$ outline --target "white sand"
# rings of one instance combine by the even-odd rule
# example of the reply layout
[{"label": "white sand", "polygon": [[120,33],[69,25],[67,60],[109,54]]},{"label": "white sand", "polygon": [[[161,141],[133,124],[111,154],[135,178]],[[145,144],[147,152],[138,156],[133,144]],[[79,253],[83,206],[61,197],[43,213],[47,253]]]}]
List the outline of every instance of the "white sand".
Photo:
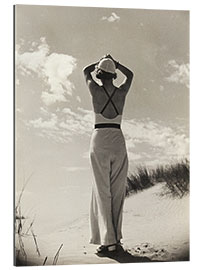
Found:
[{"label": "white sand", "polygon": [[[189,197],[186,196],[181,199],[174,199],[167,196],[160,196],[164,184],[158,184],[155,186],[142,192],[133,195],[125,200],[123,222],[123,237],[124,249],[129,252],[121,252],[112,258],[102,257],[98,257],[95,253],[96,246],[88,244],[89,238],[89,212],[84,213],[79,217],[69,223],[66,222],[67,219],[64,215],[64,220],[56,220],[56,224],[53,224],[54,220],[52,217],[50,226],[55,229],[42,234],[35,231],[37,235],[37,239],[41,256],[37,256],[34,243],[32,237],[27,237],[23,239],[28,257],[29,264],[33,264],[42,265],[45,257],[48,256],[46,264],[52,264],[55,254],[62,243],[63,246],[60,252],[57,264],[81,264],[129,262],[151,261],[167,261],[182,260],[188,257],[189,243]],[[47,222],[44,227],[48,227]]]}]

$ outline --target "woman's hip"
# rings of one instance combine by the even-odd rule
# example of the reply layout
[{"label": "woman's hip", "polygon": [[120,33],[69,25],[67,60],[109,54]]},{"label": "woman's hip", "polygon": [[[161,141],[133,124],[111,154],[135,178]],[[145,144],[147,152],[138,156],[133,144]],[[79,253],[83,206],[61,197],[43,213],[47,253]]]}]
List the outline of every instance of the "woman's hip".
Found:
[{"label": "woman's hip", "polygon": [[90,148],[93,149],[108,149],[112,151],[116,149],[119,150],[119,149],[123,151],[124,150],[126,149],[126,146],[124,137],[122,131],[118,129],[109,128],[105,128],[103,129],[95,129],[92,134],[90,144]]}]

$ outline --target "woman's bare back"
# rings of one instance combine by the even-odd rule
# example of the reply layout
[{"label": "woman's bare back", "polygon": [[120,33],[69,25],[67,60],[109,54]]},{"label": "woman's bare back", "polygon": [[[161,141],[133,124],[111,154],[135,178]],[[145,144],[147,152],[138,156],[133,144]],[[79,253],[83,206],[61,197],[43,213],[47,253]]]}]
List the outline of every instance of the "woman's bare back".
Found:
[{"label": "woman's bare back", "polygon": [[[92,100],[93,104],[94,112],[98,114],[100,113],[106,118],[112,119],[119,115],[117,114],[122,115],[123,110],[125,102],[125,96],[126,98],[125,92],[118,88],[113,85],[109,87],[100,86],[95,88],[95,90],[92,96]],[[111,97],[112,95],[113,93],[113,97]]]}]

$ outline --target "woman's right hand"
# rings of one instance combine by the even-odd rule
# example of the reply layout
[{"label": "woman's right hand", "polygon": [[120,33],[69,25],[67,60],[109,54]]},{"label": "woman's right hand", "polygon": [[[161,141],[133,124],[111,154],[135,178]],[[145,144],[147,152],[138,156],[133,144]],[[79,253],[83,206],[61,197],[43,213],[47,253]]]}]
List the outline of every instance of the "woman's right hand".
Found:
[{"label": "woman's right hand", "polygon": [[115,61],[111,55],[109,53],[108,55],[107,53],[106,58],[109,58],[115,62]]}]

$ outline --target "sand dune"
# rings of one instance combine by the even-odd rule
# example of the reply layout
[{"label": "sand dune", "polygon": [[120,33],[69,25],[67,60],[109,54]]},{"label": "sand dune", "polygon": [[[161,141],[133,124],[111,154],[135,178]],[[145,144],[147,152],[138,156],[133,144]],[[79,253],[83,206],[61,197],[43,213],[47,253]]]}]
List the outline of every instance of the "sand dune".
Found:
[{"label": "sand dune", "polygon": [[188,260],[189,256],[189,197],[186,196],[181,199],[175,199],[168,196],[161,196],[164,184],[159,184],[142,192],[133,195],[125,200],[123,222],[123,246],[124,250],[119,251],[118,253],[108,257],[98,257],[95,253],[96,246],[88,244],[89,238],[89,217],[87,213],[67,224],[61,220],[60,225],[56,230],[46,234],[39,234],[37,238],[41,256],[37,255],[32,238],[25,238],[25,250],[27,250],[28,260],[28,265],[42,265],[45,257],[48,256],[46,263],[48,265],[53,263],[54,256],[61,244],[63,244],[58,259],[57,264],[94,264],[138,262],[163,261],[167,261]]}]

